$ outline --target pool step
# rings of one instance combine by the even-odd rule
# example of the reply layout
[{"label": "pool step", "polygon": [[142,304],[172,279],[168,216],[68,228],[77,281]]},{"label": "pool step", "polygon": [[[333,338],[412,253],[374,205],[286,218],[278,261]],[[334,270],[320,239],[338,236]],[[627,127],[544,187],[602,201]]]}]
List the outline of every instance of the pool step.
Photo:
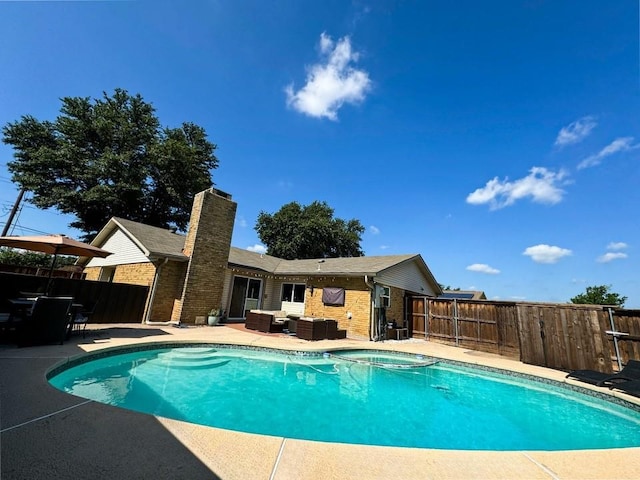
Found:
[{"label": "pool step", "polygon": [[199,347],[195,348],[188,348],[172,350],[168,352],[160,353],[157,358],[151,361],[153,364],[164,367],[192,369],[205,368],[212,368],[224,365],[229,362],[229,358],[221,358],[214,348],[206,347]]},{"label": "pool step", "polygon": [[209,358],[217,353],[217,350],[211,347],[192,347],[186,348],[173,349],[169,351],[160,353],[157,358],[168,359],[166,358],[184,360],[188,361],[192,360],[197,361],[205,358]]},{"label": "pool step", "polygon": [[164,368],[169,367],[177,369],[207,369],[222,366],[230,362],[229,358],[213,357],[212,358],[196,360],[190,360],[186,361],[182,359],[170,358],[157,358],[148,362],[156,366]]}]

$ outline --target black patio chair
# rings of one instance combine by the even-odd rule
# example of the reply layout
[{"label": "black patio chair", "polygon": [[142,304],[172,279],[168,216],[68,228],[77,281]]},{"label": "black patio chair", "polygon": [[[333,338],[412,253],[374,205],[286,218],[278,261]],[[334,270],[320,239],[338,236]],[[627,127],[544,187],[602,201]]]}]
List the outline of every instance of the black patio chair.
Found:
[{"label": "black patio chair", "polygon": [[613,390],[614,389],[622,391],[633,396],[640,397],[640,380],[631,380],[633,381],[628,381],[616,383],[608,387]]},{"label": "black patio chair", "polygon": [[96,301],[91,301],[83,305],[83,309],[75,314],[72,321],[73,331],[82,331],[83,338],[85,338],[86,330],[86,326],[90,318],[94,313],[98,302]]},{"label": "black patio chair", "polygon": [[31,314],[24,318],[17,330],[17,342],[19,347],[55,343],[63,344],[66,336],[70,320],[69,313],[73,299],[72,297],[43,297],[36,298]]},{"label": "black patio chair", "polygon": [[636,360],[630,359],[620,372],[613,374],[600,372],[593,370],[575,370],[566,375],[566,378],[570,378],[601,387],[609,387],[627,382],[636,381],[640,381],[640,361]]}]

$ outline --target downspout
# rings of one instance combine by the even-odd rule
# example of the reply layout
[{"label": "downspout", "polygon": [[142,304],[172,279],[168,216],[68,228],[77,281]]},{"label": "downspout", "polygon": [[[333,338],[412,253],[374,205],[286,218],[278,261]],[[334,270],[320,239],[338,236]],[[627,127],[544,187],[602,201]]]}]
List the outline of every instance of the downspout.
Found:
[{"label": "downspout", "polygon": [[364,275],[364,281],[367,286],[371,291],[372,295],[371,294],[370,311],[370,341],[374,340],[375,335],[375,331],[374,331],[376,323],[375,314],[375,301],[373,297],[375,293],[375,286],[373,282],[369,280],[368,275]]},{"label": "downspout", "polygon": [[168,263],[169,259],[168,257],[165,257],[164,261],[157,266],[152,285],[147,306],[144,322],[145,324],[160,325],[169,325],[173,322],[151,322],[150,319],[152,308],[156,293],[159,277],[162,267]]}]

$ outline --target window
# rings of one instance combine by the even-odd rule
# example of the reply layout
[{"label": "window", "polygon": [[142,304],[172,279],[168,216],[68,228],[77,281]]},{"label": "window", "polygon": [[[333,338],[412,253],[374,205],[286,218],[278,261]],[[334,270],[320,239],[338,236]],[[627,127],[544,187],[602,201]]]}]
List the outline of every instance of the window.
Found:
[{"label": "window", "polygon": [[298,284],[284,283],[282,286],[282,290],[281,301],[285,302],[289,302],[304,303],[305,289],[305,284]]},{"label": "window", "polygon": [[390,306],[390,287],[378,286],[378,292],[380,299],[380,307],[387,308]]}]

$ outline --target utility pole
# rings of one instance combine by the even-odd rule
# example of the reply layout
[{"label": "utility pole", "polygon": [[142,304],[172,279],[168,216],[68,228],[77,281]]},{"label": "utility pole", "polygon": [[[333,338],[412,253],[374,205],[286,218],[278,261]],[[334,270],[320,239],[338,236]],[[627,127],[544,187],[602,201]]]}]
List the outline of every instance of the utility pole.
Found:
[{"label": "utility pole", "polygon": [[25,192],[25,188],[21,188],[19,192],[18,196],[9,215],[9,217],[5,225],[1,236],[6,236],[17,212]]}]

